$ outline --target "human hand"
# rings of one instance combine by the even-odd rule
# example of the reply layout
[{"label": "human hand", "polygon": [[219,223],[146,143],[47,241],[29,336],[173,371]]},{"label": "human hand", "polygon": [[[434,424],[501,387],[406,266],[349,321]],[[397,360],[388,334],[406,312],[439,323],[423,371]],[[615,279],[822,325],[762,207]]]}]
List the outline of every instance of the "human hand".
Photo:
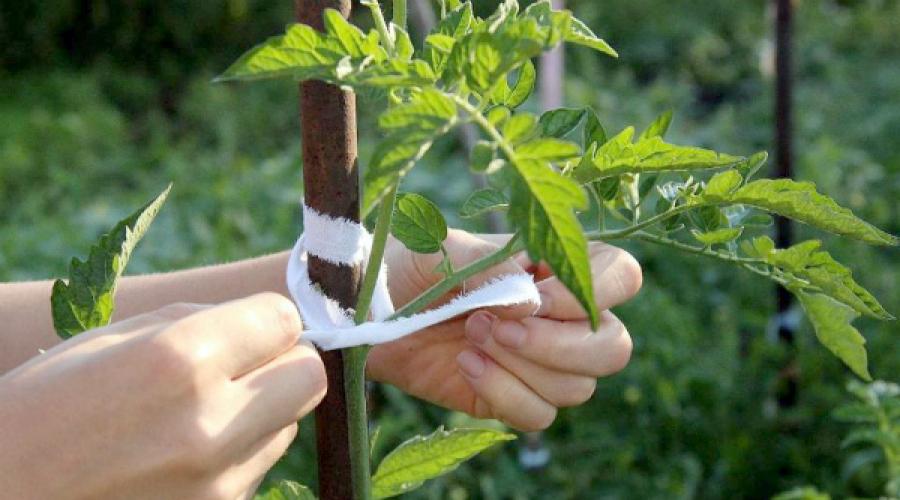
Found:
[{"label": "human hand", "polygon": [[297,343],[302,327],[294,305],[279,294],[266,293],[216,306],[175,305],[82,334],[51,349],[0,378],[0,498],[35,498],[222,499],[233,500],[245,495],[286,450],[297,432],[297,420],[316,406],[326,392],[325,370],[315,350],[307,343]]},{"label": "human hand", "polygon": [[[608,309],[626,301],[637,293],[642,281],[640,265],[626,251],[601,243],[591,243],[589,248],[597,306],[602,311],[600,328],[592,333],[586,312],[543,263],[535,265],[523,254],[469,280],[463,288],[470,290],[497,275],[528,271],[535,276],[543,303],[535,316],[531,305],[487,311],[476,311],[391,343],[375,346],[368,356],[368,374],[375,380],[390,383],[417,397],[482,418],[495,418],[524,431],[544,429],[555,419],[558,408],[578,405],[589,399],[596,387],[596,378],[619,372],[627,363],[631,353],[631,340],[624,326]],[[403,305],[442,278],[435,270],[443,257],[439,254],[414,254],[392,239],[386,251],[390,290],[395,304]],[[492,252],[508,240],[509,235],[475,235],[460,231],[451,231],[445,244],[455,269]],[[447,301],[462,290],[456,290],[443,299]]]}]

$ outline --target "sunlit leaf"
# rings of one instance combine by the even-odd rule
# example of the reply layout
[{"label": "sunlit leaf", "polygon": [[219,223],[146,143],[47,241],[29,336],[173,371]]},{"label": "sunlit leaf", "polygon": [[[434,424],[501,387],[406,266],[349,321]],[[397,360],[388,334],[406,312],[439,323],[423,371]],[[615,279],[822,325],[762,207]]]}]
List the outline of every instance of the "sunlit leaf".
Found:
[{"label": "sunlit leaf", "polygon": [[668,130],[673,117],[673,113],[672,110],[665,112],[655,119],[640,135],[639,140],[647,139],[655,137],[663,138]]},{"label": "sunlit leaf", "polygon": [[747,184],[729,195],[712,195],[705,193],[704,198],[712,202],[741,203],[779,214],[833,233],[861,240],[871,244],[884,245],[898,245],[898,238],[883,231],[855,216],[852,211],[839,205],[832,199],[817,192],[814,184],[809,182],[799,182],[788,179],[761,179]]},{"label": "sunlit leaf", "polygon": [[429,436],[417,436],[405,442],[387,455],[377,468],[372,480],[373,494],[376,499],[388,498],[414,490],[428,480],[445,474],[457,468],[460,464],[488,448],[498,443],[515,439],[514,435],[490,429],[455,429],[448,431],[439,428]]},{"label": "sunlit leaf", "polygon": [[254,500],[316,500],[316,497],[309,488],[296,482],[287,480],[281,480],[275,485],[271,487],[264,493],[255,495]]},{"label": "sunlit leaf", "polygon": [[397,198],[391,228],[391,234],[412,251],[419,253],[433,253],[439,251],[448,231],[445,220],[438,207],[421,195],[410,193],[402,193]]},{"label": "sunlit leaf", "polygon": [[540,159],[550,161],[558,161],[572,158],[578,156],[580,152],[578,145],[560,139],[543,137],[518,145],[515,151],[517,156],[526,159]]},{"label": "sunlit leaf", "polygon": [[702,232],[697,230],[691,230],[692,236],[698,241],[702,243],[706,246],[710,246],[718,244],[723,244],[734,240],[741,236],[743,229],[742,227],[736,227],[734,228],[722,228],[706,232]]},{"label": "sunlit leaf", "polygon": [[149,203],[118,223],[93,246],[86,261],[73,258],[70,265],[68,280],[56,280],[52,288],[51,307],[54,326],[59,336],[65,339],[90,329],[106,326],[110,322],[114,309],[114,297],[117,285],[135,247],[144,235],[165,201],[171,189],[171,184],[162,193]]},{"label": "sunlit leaf", "polygon": [[810,320],[814,328],[816,336],[825,347],[841,360],[855,373],[864,380],[871,380],[867,365],[867,356],[865,348],[865,339],[850,323],[859,316],[853,309],[823,294],[800,292],[796,294],[807,316]]},{"label": "sunlit leaf", "polygon": [[529,60],[520,68],[516,82],[510,91],[504,103],[511,108],[516,108],[525,102],[532,93],[534,89],[536,77],[536,71],[532,62]]}]

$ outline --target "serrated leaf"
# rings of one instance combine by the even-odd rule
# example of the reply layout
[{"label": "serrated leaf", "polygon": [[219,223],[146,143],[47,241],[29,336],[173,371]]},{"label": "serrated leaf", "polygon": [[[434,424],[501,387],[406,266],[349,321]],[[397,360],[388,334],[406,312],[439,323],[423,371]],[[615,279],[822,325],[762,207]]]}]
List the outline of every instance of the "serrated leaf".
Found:
[{"label": "serrated leaf", "polygon": [[570,23],[568,32],[564,35],[567,42],[585,46],[606,54],[617,59],[618,54],[609,44],[602,39],[596,36],[588,26],[580,20],[576,18],[572,18]]},{"label": "serrated leaf", "polygon": [[562,138],[568,134],[577,127],[586,113],[584,108],[560,108],[547,111],[540,116],[539,123],[542,129],[542,134],[547,137]]},{"label": "serrated leaf", "polygon": [[519,176],[518,182],[514,182],[509,214],[512,225],[520,231],[524,239],[529,255],[534,261],[545,260],[557,277],[574,295],[587,313],[593,326],[597,325],[599,314],[595,302],[586,241],[580,224],[575,215],[575,209],[586,209],[587,199],[585,194],[576,183],[554,171],[546,161],[515,157],[513,164]]},{"label": "serrated leaf", "polygon": [[498,443],[515,439],[514,435],[490,429],[455,429],[447,431],[440,428],[428,436],[417,436],[405,442],[387,455],[378,467],[372,479],[373,494],[376,499],[388,498],[414,490],[428,480],[445,474],[457,468],[460,464],[486,449]]},{"label": "serrated leaf", "polygon": [[[585,148],[587,148],[594,143],[601,144],[605,144],[607,141],[607,136],[606,132],[594,110],[590,108],[586,108],[587,112],[587,116],[583,132],[583,143]],[[593,158],[593,153],[590,157]]]},{"label": "serrated leaf", "polygon": [[526,159],[535,159],[551,161],[559,161],[573,158],[579,155],[580,150],[577,144],[559,139],[546,137],[543,137],[518,145],[515,150],[517,156]]},{"label": "serrated leaf", "polygon": [[510,91],[505,101],[505,105],[511,108],[516,108],[525,102],[534,90],[536,78],[536,71],[532,62],[528,59],[519,70],[518,76],[516,82]]},{"label": "serrated leaf", "polygon": [[365,175],[365,187],[363,199],[363,215],[367,214],[390,187],[394,183],[411,170],[417,161],[422,158],[431,146],[434,140],[448,131],[458,122],[455,103],[451,99],[434,89],[426,89],[412,95],[409,101],[390,107],[379,119],[380,126],[390,132],[376,147]]},{"label": "serrated leaf", "polygon": [[52,291],[51,307],[54,326],[59,336],[65,339],[90,329],[106,326],[110,322],[114,309],[114,297],[117,285],[135,247],[144,235],[170,192],[171,183],[162,193],[149,203],[115,225],[110,232],[102,236],[96,244],[92,246],[87,261],[72,258],[67,282],[60,279],[55,281]]},{"label": "serrated leaf", "polygon": [[253,500],[316,500],[316,497],[309,488],[296,482],[287,480],[281,480],[275,485],[268,489],[265,493],[255,495]]},{"label": "serrated leaf", "polygon": [[461,208],[459,213],[462,218],[472,218],[491,211],[505,209],[509,207],[509,201],[502,192],[489,188],[479,190],[472,193],[466,200]]},{"label": "serrated leaf", "polygon": [[639,138],[640,140],[656,137],[663,138],[668,130],[672,120],[673,113],[670,109],[659,116],[643,131]]},{"label": "serrated leaf", "polygon": [[[851,271],[832,258],[827,252],[820,250],[821,242],[817,240],[810,240],[796,244],[786,249],[774,250],[770,239],[763,237],[754,240],[754,245],[761,245],[756,253],[770,264],[797,277],[807,281],[823,293],[863,314],[884,320],[894,319],[881,305],[874,296],[853,280]],[[769,249],[766,253],[761,254],[765,249]]]},{"label": "serrated leaf", "polygon": [[812,324],[817,338],[825,347],[841,360],[856,374],[864,380],[871,381],[871,376],[868,371],[864,337],[850,323],[859,316],[852,308],[825,295],[817,293],[795,292],[801,305]]},{"label": "serrated leaf", "polygon": [[721,168],[737,164],[742,158],[700,148],[681,146],[666,143],[659,137],[644,138],[632,143],[634,128],[628,127],[598,148],[595,155],[586,159],[575,170],[576,177],[582,182],[588,182],[597,178],[628,173],[663,172]]},{"label": "serrated leaf", "polygon": [[832,199],[817,192],[814,184],[809,182],[799,182],[788,179],[761,179],[747,184],[729,195],[711,195],[704,193],[703,198],[708,201],[716,203],[739,203],[776,213],[833,233],[878,245],[898,245],[898,238],[883,231],[855,216],[850,209],[840,206]]},{"label": "serrated leaf", "polygon": [[410,193],[402,193],[397,198],[391,228],[391,234],[412,251],[419,253],[433,253],[439,251],[443,242],[447,236],[447,225],[438,207],[421,195]]},{"label": "serrated leaf", "polygon": [[732,228],[722,228],[706,232],[702,232],[695,229],[691,230],[692,236],[698,241],[702,243],[706,246],[710,246],[718,244],[723,244],[737,239],[742,233],[744,227],[736,227]]}]

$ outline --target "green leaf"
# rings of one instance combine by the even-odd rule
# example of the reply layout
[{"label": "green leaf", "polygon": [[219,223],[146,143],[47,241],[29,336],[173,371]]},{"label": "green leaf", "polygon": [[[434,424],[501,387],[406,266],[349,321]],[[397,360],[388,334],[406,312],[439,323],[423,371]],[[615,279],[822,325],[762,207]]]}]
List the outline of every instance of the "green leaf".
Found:
[{"label": "green leaf", "polygon": [[553,170],[547,161],[521,158],[513,158],[513,164],[520,178],[514,182],[509,214],[510,222],[522,233],[530,258],[535,261],[545,260],[557,277],[573,294],[588,314],[592,325],[596,327],[599,317],[594,295],[586,241],[580,224],[575,215],[575,210],[587,208],[587,197],[576,183]]},{"label": "green leaf", "polygon": [[109,323],[114,310],[114,297],[118,281],[124,270],[136,245],[144,235],[170,192],[171,183],[162,193],[146,205],[118,223],[93,246],[85,262],[73,257],[69,270],[68,282],[57,279],[53,286],[51,300],[52,317],[57,334],[64,339],[68,338],[90,329],[105,326]]},{"label": "green leaf", "polygon": [[737,227],[733,228],[722,228],[706,232],[702,232],[694,229],[691,230],[693,237],[698,241],[702,243],[707,247],[718,244],[723,244],[735,240],[742,234],[743,228],[741,227]]},{"label": "green leaf", "polygon": [[896,436],[885,430],[864,428],[862,429],[855,429],[849,433],[845,439],[841,443],[841,447],[844,448],[860,444],[865,444],[874,445],[886,449],[892,449],[900,447],[900,432]]},{"label": "green leaf", "polygon": [[749,181],[761,168],[766,162],[768,158],[768,153],[765,151],[760,151],[748,157],[743,161],[734,167],[742,174],[745,183]]},{"label": "green leaf", "polygon": [[559,108],[544,112],[539,119],[539,123],[542,129],[542,135],[549,137],[562,138],[568,134],[577,127],[586,113],[584,108]]},{"label": "green leaf", "polygon": [[715,174],[707,183],[704,193],[707,197],[724,197],[729,195],[741,185],[742,178],[740,174],[737,170],[728,170]]},{"label": "green leaf", "polygon": [[537,134],[537,118],[533,115],[529,113],[518,113],[511,117],[502,124],[501,131],[504,137],[511,143],[516,144],[527,140],[533,137]]},{"label": "green leaf", "polygon": [[263,494],[259,494],[255,495],[254,500],[316,500],[316,497],[309,488],[296,482],[287,480],[281,480],[276,485],[271,487]]},{"label": "green leaf", "polygon": [[794,488],[794,489],[782,492],[774,496],[771,500],[831,500],[831,496],[816,489],[816,488],[807,486],[807,487]]},{"label": "green leaf", "polygon": [[871,377],[867,367],[867,355],[865,349],[865,339],[850,323],[859,316],[852,308],[820,293],[797,292],[796,294],[806,314],[809,318],[814,328],[816,336],[825,347],[841,360],[856,374],[864,380],[870,381]]},{"label": "green leaf", "polygon": [[868,405],[859,403],[853,403],[836,408],[832,413],[832,417],[836,420],[849,423],[877,423],[878,419],[878,412],[872,407]]},{"label": "green leaf", "polygon": [[718,203],[741,203],[779,214],[830,232],[878,245],[897,245],[899,239],[856,217],[850,210],[839,205],[832,199],[817,192],[814,184],[809,182],[799,182],[788,179],[761,179],[747,184],[729,195],[703,193],[703,198],[708,201]]},{"label": "green leaf", "polygon": [[464,218],[472,218],[491,211],[505,209],[509,207],[509,201],[502,192],[490,188],[478,190],[472,193],[466,200],[460,210],[460,216]]},{"label": "green leaf", "polygon": [[455,103],[436,89],[426,89],[412,95],[409,101],[390,107],[379,119],[379,125],[390,133],[376,147],[365,175],[365,187],[363,199],[363,215],[367,214],[392,185],[409,172],[418,160],[422,158],[430,148],[434,140],[449,131],[458,121]]},{"label": "green leaf", "polygon": [[479,140],[473,147],[470,156],[470,168],[476,172],[484,172],[488,169],[489,165],[494,158],[495,150],[495,144],[487,141]]},{"label": "green leaf", "polygon": [[577,18],[572,18],[568,31],[565,35],[565,40],[572,43],[585,46],[606,54],[613,57],[617,58],[618,54],[609,44],[602,39],[596,36],[589,27]]},{"label": "green leaf", "polygon": [[628,127],[616,136],[610,139],[599,148],[593,157],[585,159],[575,170],[576,178],[583,182],[587,182],[597,178],[628,173],[658,172],[721,168],[737,164],[742,158],[693,147],[679,146],[666,143],[659,136],[641,139],[632,144],[634,132],[633,127]]},{"label": "green leaf", "polygon": [[447,431],[440,428],[428,436],[417,436],[403,443],[387,455],[379,465],[372,479],[373,494],[376,499],[382,499],[406,493],[419,487],[427,480],[443,475],[457,468],[460,464],[486,449],[498,443],[515,439],[514,435],[490,429],[455,429]]},{"label": "green leaf", "polygon": [[658,117],[644,130],[640,136],[640,140],[656,137],[664,137],[671,123],[673,115],[671,110],[665,112]]},{"label": "green leaf", "polygon": [[396,203],[392,221],[391,232],[398,240],[411,250],[418,253],[433,253],[439,251],[443,242],[447,236],[447,225],[438,207],[421,195],[410,193],[403,193],[398,196]]},{"label": "green leaf", "polygon": [[881,305],[874,296],[853,280],[851,271],[833,259],[827,252],[820,250],[821,244],[818,240],[809,240],[781,250],[775,250],[773,241],[766,237],[758,237],[753,242],[752,255],[763,258],[770,264],[796,277],[806,281],[823,293],[863,314],[884,320],[894,319]]},{"label": "green leaf", "polygon": [[516,108],[525,102],[534,90],[536,78],[536,71],[532,62],[529,59],[519,70],[518,76],[515,84],[512,88],[506,99],[504,104],[512,109]]},{"label": "green leaf", "polygon": [[522,144],[516,147],[515,151],[517,156],[526,159],[535,159],[551,161],[559,161],[573,158],[578,156],[580,152],[579,146],[571,142],[555,138],[543,137]]},{"label": "green leaf", "polygon": [[[604,128],[600,122],[595,111],[590,108],[585,108],[587,112],[587,117],[583,131],[583,143],[585,148],[587,148],[594,143],[603,144],[607,142],[607,135]],[[590,158],[594,158],[592,154]]]}]

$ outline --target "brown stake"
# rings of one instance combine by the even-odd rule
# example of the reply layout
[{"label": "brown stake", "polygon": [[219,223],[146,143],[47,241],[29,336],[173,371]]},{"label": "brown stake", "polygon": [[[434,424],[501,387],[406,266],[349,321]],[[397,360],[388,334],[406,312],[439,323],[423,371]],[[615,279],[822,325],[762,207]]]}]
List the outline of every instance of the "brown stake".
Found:
[{"label": "brown stake", "polygon": [[[304,189],[306,204],[324,214],[359,221],[359,190],[357,166],[357,146],[355,94],[320,81],[305,81],[300,84],[300,106]],[[328,393],[316,411],[319,498],[323,500],[339,500],[352,499],[351,465],[343,371],[343,358],[340,351],[321,352],[326,369],[328,381]],[[343,308],[352,309],[355,305],[361,282],[362,271],[359,267],[336,266],[310,256],[309,271],[311,281],[320,286],[326,295],[338,301]],[[298,21],[323,31],[323,11],[328,8],[337,10],[347,17],[351,9],[351,0],[295,0],[296,17]]]}]

